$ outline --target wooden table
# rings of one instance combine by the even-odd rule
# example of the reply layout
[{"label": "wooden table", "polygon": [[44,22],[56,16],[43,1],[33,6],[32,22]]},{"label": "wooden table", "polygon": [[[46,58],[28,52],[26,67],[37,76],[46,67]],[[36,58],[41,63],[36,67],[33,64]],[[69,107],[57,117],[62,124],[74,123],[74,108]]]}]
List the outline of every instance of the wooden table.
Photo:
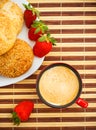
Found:
[{"label": "wooden table", "polygon": [[[49,27],[51,33],[57,40],[57,44],[52,50],[45,58],[43,63],[39,69],[30,77],[22,81],[15,84],[0,88],[0,130],[75,130],[96,130],[96,0],[29,0],[30,3],[40,11],[41,18]],[[67,63],[71,65],[78,70],[82,78],[83,84],[83,89],[81,97],[85,99],[89,102],[89,106],[86,110],[79,107],[75,104],[68,108],[64,109],[59,109],[51,108],[43,104],[38,97],[36,91],[36,79],[41,70],[46,66],[50,64],[57,62],[62,62]],[[18,127],[13,125],[11,118],[11,113],[15,105],[21,101],[26,99],[33,100],[35,104],[35,108],[28,121],[28,122],[23,123]]]}]

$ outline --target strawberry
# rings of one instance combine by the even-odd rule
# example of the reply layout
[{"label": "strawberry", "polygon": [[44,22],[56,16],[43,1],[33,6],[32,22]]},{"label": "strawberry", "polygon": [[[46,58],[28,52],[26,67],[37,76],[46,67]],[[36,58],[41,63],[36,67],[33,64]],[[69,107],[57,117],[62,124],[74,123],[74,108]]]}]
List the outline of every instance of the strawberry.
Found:
[{"label": "strawberry", "polygon": [[50,52],[52,48],[52,45],[55,45],[56,40],[52,37],[50,37],[50,34],[45,34],[43,35],[38,39],[33,47],[33,52],[35,56],[40,57],[40,58],[44,56]]},{"label": "strawberry", "polygon": [[35,21],[38,16],[39,18],[39,13],[37,9],[33,8],[30,3],[28,5],[24,4],[23,5],[26,9],[24,12],[24,17],[25,23],[28,28],[30,28],[32,23],[33,23],[34,19]]},{"label": "strawberry", "polygon": [[32,25],[31,26],[31,27],[28,32],[28,36],[30,40],[36,41],[39,37],[47,31],[48,31],[48,27],[45,25],[46,24],[41,21],[34,21]]},{"label": "strawberry", "polygon": [[30,101],[23,101],[21,102],[17,105],[16,106],[14,109],[14,112],[12,114],[12,118],[14,122],[14,124],[19,125],[21,121],[27,121],[34,107],[34,103]]}]

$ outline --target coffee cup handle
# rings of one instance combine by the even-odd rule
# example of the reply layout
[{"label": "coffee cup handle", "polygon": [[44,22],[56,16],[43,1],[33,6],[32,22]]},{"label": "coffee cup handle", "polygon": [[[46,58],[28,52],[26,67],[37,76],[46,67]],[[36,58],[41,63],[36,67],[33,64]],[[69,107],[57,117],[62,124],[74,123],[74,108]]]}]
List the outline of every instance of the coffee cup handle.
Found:
[{"label": "coffee cup handle", "polygon": [[79,98],[75,101],[77,102],[75,103],[83,108],[87,108],[88,106],[88,102],[82,99],[83,98]]}]

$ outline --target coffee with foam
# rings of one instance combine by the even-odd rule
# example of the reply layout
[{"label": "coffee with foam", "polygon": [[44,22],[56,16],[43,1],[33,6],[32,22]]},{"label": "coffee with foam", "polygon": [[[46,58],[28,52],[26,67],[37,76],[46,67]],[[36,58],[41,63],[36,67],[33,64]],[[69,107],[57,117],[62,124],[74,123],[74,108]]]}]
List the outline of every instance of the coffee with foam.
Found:
[{"label": "coffee with foam", "polygon": [[78,79],[76,75],[72,70],[65,66],[55,66],[51,68],[46,70],[42,75],[40,78],[39,83],[39,90],[41,95],[44,100],[50,104],[59,106],[61,105],[65,105],[73,101],[76,97],[78,93],[79,89],[79,83]]}]

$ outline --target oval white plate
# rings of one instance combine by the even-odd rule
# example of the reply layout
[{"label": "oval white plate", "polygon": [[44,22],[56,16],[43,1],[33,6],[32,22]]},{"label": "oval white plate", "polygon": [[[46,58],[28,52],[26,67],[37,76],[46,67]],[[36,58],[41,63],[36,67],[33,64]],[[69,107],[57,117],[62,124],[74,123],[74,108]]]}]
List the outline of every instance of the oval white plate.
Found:
[{"label": "oval white plate", "polygon": [[[31,67],[27,72],[20,76],[15,78],[8,78],[1,76],[0,77],[0,87],[3,87],[8,85],[13,84],[22,80],[32,75],[41,65],[44,59],[44,56],[43,58],[39,58],[35,56],[33,62],[32,66]],[[18,36],[17,38],[19,38],[26,41],[32,48],[34,44],[34,42],[33,42],[28,39],[28,34],[27,36],[28,31],[27,27],[25,25],[25,23],[21,32]],[[19,1],[21,0],[11,0],[16,3],[21,7],[23,11],[25,10],[22,4],[23,3],[27,4],[29,3],[25,0]]]}]

